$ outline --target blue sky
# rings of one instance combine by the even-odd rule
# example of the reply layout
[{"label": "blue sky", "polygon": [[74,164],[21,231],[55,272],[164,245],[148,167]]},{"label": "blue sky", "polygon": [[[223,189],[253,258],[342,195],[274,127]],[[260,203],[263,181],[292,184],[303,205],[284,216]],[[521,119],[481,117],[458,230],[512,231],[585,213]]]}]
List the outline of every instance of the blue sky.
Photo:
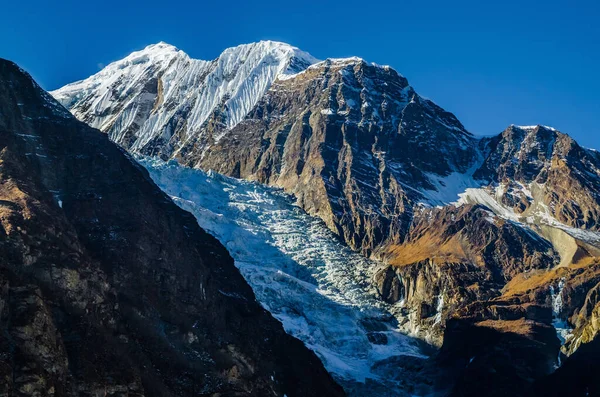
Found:
[{"label": "blue sky", "polygon": [[0,56],[17,62],[34,76],[45,89],[53,89],[97,72],[100,66],[123,57],[132,51],[162,40],[179,47],[195,58],[214,59],[225,47],[265,39],[279,40],[295,45],[321,59],[356,55],[380,64],[389,64],[406,76],[417,91],[455,114],[473,134],[497,134],[510,124],[548,124],[570,134],[585,146],[600,148],[600,5],[592,1],[440,1],[326,1],[278,2],[273,0],[260,2],[240,1],[102,1],[88,2],[65,0],[55,2],[32,0],[4,3],[0,23]]}]

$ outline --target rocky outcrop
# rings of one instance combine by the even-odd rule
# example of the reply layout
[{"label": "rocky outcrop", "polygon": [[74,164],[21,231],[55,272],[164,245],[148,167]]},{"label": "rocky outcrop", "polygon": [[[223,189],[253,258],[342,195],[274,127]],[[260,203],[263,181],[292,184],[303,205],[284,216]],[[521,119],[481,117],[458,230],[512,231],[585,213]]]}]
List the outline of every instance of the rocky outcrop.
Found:
[{"label": "rocky outcrop", "polygon": [[[600,231],[600,194],[598,189],[600,185],[600,153],[582,148],[569,136],[550,127],[538,126],[525,127],[511,126],[497,137],[484,139],[482,143],[488,153],[483,164],[475,173],[475,177],[491,182],[498,183],[529,185],[533,183],[540,187],[539,201],[547,207],[550,214],[560,222],[573,227]],[[522,213],[530,206],[529,200],[520,189],[517,196],[512,195],[509,188],[502,196],[501,200]]]},{"label": "rocky outcrop", "polygon": [[547,269],[553,266],[558,260],[551,243],[541,238],[523,226],[513,223],[495,215],[483,205],[465,205],[458,207],[452,206],[422,210],[415,218],[407,235],[402,244],[389,246],[381,250],[387,262],[393,265],[402,266],[429,258],[438,263],[459,262],[471,263],[485,269],[491,281],[501,284],[505,283],[517,274],[535,269]]},{"label": "rocky outcrop", "polygon": [[576,329],[572,338],[569,342],[567,352],[571,354],[575,352],[582,344],[589,343],[596,339],[600,331],[600,304],[597,303],[590,311],[589,302],[586,302],[586,306],[584,306],[583,311],[578,314],[578,320],[582,323]]},{"label": "rocky outcrop", "polygon": [[[565,352],[569,355],[574,353],[583,344],[592,342],[600,333],[600,284],[597,284],[586,293],[584,305],[576,309],[571,319],[574,328],[572,337],[567,342],[565,348]],[[588,281],[592,282],[593,278]]]},{"label": "rocky outcrop", "polygon": [[412,226],[403,243],[399,245],[392,245],[383,250],[385,261],[391,264],[378,273],[375,280],[382,298],[391,303],[401,302],[404,310],[410,312],[411,325],[423,337],[441,346],[445,320],[473,302],[490,300],[501,295],[504,287],[515,275],[538,269],[550,269],[558,260],[551,244],[535,235],[526,229],[497,217],[484,207],[466,205],[459,207],[448,207],[423,210],[415,219]]},{"label": "rocky outcrop", "polygon": [[344,395],[317,359],[302,343],[286,334],[280,324],[258,304],[252,291],[236,269],[229,254],[218,241],[200,229],[193,216],[177,207],[150,179],[145,171],[104,135],[78,121],[35,84],[31,78],[11,62],[0,60],[0,344],[0,392],[4,395],[98,395],[123,396],[246,395],[267,396]]},{"label": "rocky outcrop", "polygon": [[430,101],[420,98],[408,84],[406,79],[390,68],[370,65],[358,58],[322,62],[291,78],[277,81],[244,120],[229,132],[224,131],[220,142],[207,148],[198,143],[179,153],[180,161],[189,165],[282,187],[296,196],[300,205],[310,213],[320,217],[353,248],[368,253],[383,242],[403,238],[410,225],[415,203],[423,198],[418,189],[432,188],[428,174],[447,175],[456,171],[465,171],[475,158],[474,140],[453,115],[444,111]]}]

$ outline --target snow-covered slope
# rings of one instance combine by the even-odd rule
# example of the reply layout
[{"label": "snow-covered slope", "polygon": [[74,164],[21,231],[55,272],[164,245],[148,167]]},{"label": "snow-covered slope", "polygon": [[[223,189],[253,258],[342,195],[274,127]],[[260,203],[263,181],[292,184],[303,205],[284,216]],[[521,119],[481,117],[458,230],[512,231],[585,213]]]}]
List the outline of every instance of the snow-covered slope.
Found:
[{"label": "snow-covered slope", "polygon": [[389,375],[390,370],[397,376],[399,370],[393,362],[394,358],[402,356],[404,361],[423,357],[414,341],[398,331],[395,319],[388,312],[389,306],[378,298],[370,279],[379,265],[350,250],[337,240],[320,219],[309,216],[293,203],[291,197],[278,190],[250,182],[229,178],[213,172],[205,172],[183,167],[172,161],[167,163],[146,157],[137,157],[138,161],[146,167],[154,181],[182,207],[195,215],[200,225],[218,238],[228,249],[243,275],[253,288],[261,304],[282,322],[286,331],[300,339],[320,356],[326,367],[347,390],[357,395],[379,395],[376,387],[365,388],[364,383],[367,377],[394,395],[403,395],[403,386]]},{"label": "snow-covered slope", "polygon": [[[182,51],[164,42],[149,46],[107,66],[98,73],[84,80],[70,84],[50,93],[62,104],[81,120],[96,128],[108,133],[112,140],[133,151],[158,149],[165,150],[164,144],[172,151],[182,146],[184,142],[200,133],[204,124],[212,116],[229,128],[235,126],[253,107],[277,77],[299,72],[317,61],[310,55],[284,43],[269,41],[263,41],[227,49],[216,59],[212,61],[194,60]],[[220,137],[210,137],[216,140]]]}]

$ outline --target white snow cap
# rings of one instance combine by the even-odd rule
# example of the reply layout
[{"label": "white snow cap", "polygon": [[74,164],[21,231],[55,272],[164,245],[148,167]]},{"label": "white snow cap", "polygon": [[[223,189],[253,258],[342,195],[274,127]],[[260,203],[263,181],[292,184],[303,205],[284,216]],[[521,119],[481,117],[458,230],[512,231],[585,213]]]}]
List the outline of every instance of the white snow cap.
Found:
[{"label": "white snow cap", "polygon": [[[352,65],[364,63],[364,64],[383,69],[387,70],[392,69],[390,65],[382,65],[372,62],[368,62],[362,58],[355,56],[351,57],[341,58],[328,58],[325,60],[314,64],[309,67],[309,69],[314,68],[318,68],[331,65],[336,66]],[[399,75],[401,74],[397,72]]]},{"label": "white snow cap", "polygon": [[161,60],[170,58],[180,51],[179,49],[174,46],[162,41],[146,46],[143,50],[137,51],[132,53],[121,61],[116,63],[121,63],[124,61],[135,62],[135,60],[142,60],[143,57],[145,61],[146,60]]},{"label": "white snow cap", "polygon": [[519,125],[511,124],[511,127],[520,128],[518,129],[527,130],[533,130],[540,127],[551,131],[556,131],[558,130],[554,128],[549,126],[541,125],[529,125],[523,126]]},{"label": "white snow cap", "polygon": [[[168,139],[176,131],[186,140],[196,137],[202,126],[216,109],[223,109],[223,119],[228,128],[232,128],[243,119],[277,78],[298,73],[319,60],[291,45],[274,41],[261,41],[226,49],[219,57],[211,61],[191,59],[186,53],[167,43],[159,42],[132,53],[123,59],[110,64],[96,74],[84,80],[70,84],[50,93],[63,105],[70,109],[76,117],[109,134],[112,140],[118,143],[131,138],[124,135],[126,131],[135,130],[135,138],[131,147],[134,151],[154,139]],[[185,123],[177,121],[185,114]]]}]

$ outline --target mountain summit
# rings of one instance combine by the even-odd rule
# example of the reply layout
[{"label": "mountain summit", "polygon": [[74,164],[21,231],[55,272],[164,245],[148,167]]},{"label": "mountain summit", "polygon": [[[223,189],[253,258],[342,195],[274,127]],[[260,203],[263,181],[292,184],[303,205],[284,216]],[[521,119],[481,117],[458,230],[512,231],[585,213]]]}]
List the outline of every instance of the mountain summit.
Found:
[{"label": "mountain summit", "polygon": [[52,93],[59,102],[71,110],[78,118],[92,126],[108,133],[111,139],[119,144],[135,151],[170,154],[181,146],[181,142],[195,140],[209,118],[218,114],[223,123],[230,128],[236,125],[252,108],[277,77],[296,73],[317,62],[315,58],[287,44],[270,41],[263,41],[226,49],[216,60],[206,61],[193,59],[173,46],[162,42],[149,46],[105,67],[102,71],[87,79],[66,86]]},{"label": "mountain summit", "polygon": [[[88,79],[66,86],[51,93],[79,119],[109,134],[110,138],[131,152],[177,159],[184,164],[284,187],[297,195],[304,208],[324,219],[330,228],[343,236],[352,247],[370,251],[389,236],[405,233],[412,215],[405,210],[409,201],[418,201],[422,190],[435,189],[436,182],[431,176],[466,172],[477,157],[477,141],[453,115],[416,93],[405,78],[389,67],[370,64],[359,58],[329,59],[321,62],[292,46],[275,42],[260,42],[227,49],[214,61],[198,61],[166,44],[153,45],[112,64]],[[341,213],[351,213],[351,218],[341,219]]]}]

